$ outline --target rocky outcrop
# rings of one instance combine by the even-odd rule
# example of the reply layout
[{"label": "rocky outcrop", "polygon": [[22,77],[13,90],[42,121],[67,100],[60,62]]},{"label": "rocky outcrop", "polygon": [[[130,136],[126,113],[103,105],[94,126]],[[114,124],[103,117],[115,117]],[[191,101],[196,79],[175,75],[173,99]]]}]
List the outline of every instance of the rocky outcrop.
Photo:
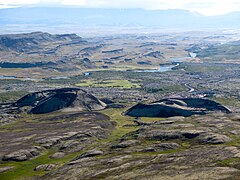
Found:
[{"label": "rocky outcrop", "polygon": [[47,137],[36,141],[36,143],[37,143],[46,148],[50,148],[55,145],[60,143],[63,138],[62,136],[57,136],[55,137]]},{"label": "rocky outcrop", "polygon": [[109,50],[102,51],[102,53],[118,53],[123,52],[123,48],[119,49]]},{"label": "rocky outcrop", "polygon": [[42,114],[60,110],[67,112],[84,111],[89,111],[100,110],[105,109],[107,105],[92,95],[78,88],[62,88],[64,89],[49,90],[38,92],[32,93],[25,96],[20,99],[15,103],[11,106],[15,106],[20,108],[25,106],[29,106],[32,107],[30,111],[29,112],[33,114]]},{"label": "rocky outcrop", "polygon": [[61,158],[65,156],[65,153],[61,152],[57,152],[52,155],[48,157],[52,159],[57,159]]},{"label": "rocky outcrop", "polygon": [[3,156],[2,160],[5,161],[25,161],[35,157],[39,156],[42,150],[42,148],[37,146],[34,147],[30,149],[21,150],[10,153]]},{"label": "rocky outcrop", "polygon": [[203,134],[197,138],[199,143],[204,144],[220,144],[225,143],[231,141],[231,139],[225,135],[218,134],[212,133],[205,133]]},{"label": "rocky outcrop", "polygon": [[124,141],[114,145],[110,148],[114,149],[121,148],[125,148],[129,147],[138,143],[140,141],[134,140],[126,140],[128,141]]},{"label": "rocky outcrop", "polygon": [[143,151],[144,152],[156,152],[168,150],[174,150],[180,148],[180,145],[176,143],[159,143],[161,144],[157,144],[152,147],[145,148]]},{"label": "rocky outcrop", "polygon": [[[11,109],[11,107],[2,108],[2,110],[0,106],[1,115],[0,113],[0,126],[3,125],[5,125],[11,123],[15,121],[19,118],[19,115],[16,115],[12,113],[13,112],[11,111],[15,109]],[[5,110],[10,113],[12,114],[4,113]]]},{"label": "rocky outcrop", "polygon": [[72,148],[79,145],[81,143],[79,141],[73,140],[68,140],[70,141],[66,141],[65,144],[64,142],[60,148],[60,150],[64,150],[70,148]]},{"label": "rocky outcrop", "polygon": [[37,166],[34,170],[37,171],[49,171],[55,168],[56,165],[52,164],[45,164]]},{"label": "rocky outcrop", "polygon": [[125,114],[130,116],[137,117],[165,117],[182,116],[186,117],[194,115],[203,115],[209,113],[207,112],[216,111],[220,111],[225,113],[229,113],[231,112],[229,109],[222,105],[214,101],[208,99],[192,98],[185,98],[179,99],[175,98],[171,98],[169,99],[165,99],[149,104],[138,104],[130,108]]},{"label": "rocky outcrop", "polygon": [[[195,140],[200,144],[222,144],[231,141],[231,139],[225,135],[209,132],[201,130],[189,129],[188,131],[187,129],[183,130],[166,130],[162,129],[154,128],[154,126],[150,126],[146,128],[144,127],[142,128],[137,131],[135,137],[137,137],[139,139],[146,138],[144,139],[155,140],[167,141],[172,140],[191,140],[191,139]],[[175,126],[170,125],[173,127]]]},{"label": "rocky outcrop", "polygon": [[175,143],[161,143],[159,144],[158,144],[154,147],[157,147],[163,150],[177,149],[181,146],[179,144]]},{"label": "rocky outcrop", "polygon": [[153,51],[155,52],[151,52],[144,55],[146,57],[160,58],[164,58],[163,53],[162,53],[159,51]]},{"label": "rocky outcrop", "polygon": [[[139,134],[139,138],[144,138],[154,140],[164,140],[181,139],[192,139],[198,136],[203,133],[204,133],[203,131],[193,130],[184,131],[174,130],[167,130],[151,129],[147,129],[143,128],[138,131],[142,133]],[[141,132],[142,130],[143,132],[143,133]]]},{"label": "rocky outcrop", "polygon": [[9,166],[5,166],[7,167],[1,167],[0,169],[0,173],[2,173],[10,170],[14,168],[15,167]]},{"label": "rocky outcrop", "polygon": [[65,153],[61,152],[57,152],[52,155],[48,157],[52,159],[57,159],[61,158],[65,156]]},{"label": "rocky outcrop", "polygon": [[76,160],[83,158],[92,157],[98,156],[103,154],[103,152],[99,150],[90,150],[84,153],[80,156],[75,159]]}]

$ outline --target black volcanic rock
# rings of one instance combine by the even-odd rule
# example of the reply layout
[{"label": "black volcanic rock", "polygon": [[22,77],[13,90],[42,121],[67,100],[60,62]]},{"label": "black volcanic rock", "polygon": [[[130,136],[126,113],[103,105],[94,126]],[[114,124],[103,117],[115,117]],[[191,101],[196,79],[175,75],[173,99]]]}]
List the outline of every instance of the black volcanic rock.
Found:
[{"label": "black volcanic rock", "polygon": [[207,113],[211,111],[220,111],[226,113],[230,113],[231,111],[227,108],[224,106],[214,101],[208,99],[192,98],[183,98],[181,99],[174,98],[170,99],[165,99],[149,104],[138,104],[130,108],[125,114],[130,116],[137,117],[165,117],[182,116],[189,117],[187,116],[198,115],[202,115]]},{"label": "black volcanic rock", "polygon": [[71,105],[76,98],[77,96],[77,94],[73,93],[60,93],[62,94],[57,94],[53,95],[49,98],[38,103],[37,106],[31,109],[31,113],[36,114],[40,114],[52,112],[57,110],[62,109]]},{"label": "black volcanic rock", "polygon": [[15,103],[12,105],[18,107],[30,106],[31,108],[30,113],[37,114],[42,114],[51,112],[59,110],[68,111],[66,112],[79,111],[89,111],[100,110],[106,108],[107,105],[92,95],[78,88],[62,88],[64,89],[49,90],[38,92],[32,93],[25,96],[20,99]]}]

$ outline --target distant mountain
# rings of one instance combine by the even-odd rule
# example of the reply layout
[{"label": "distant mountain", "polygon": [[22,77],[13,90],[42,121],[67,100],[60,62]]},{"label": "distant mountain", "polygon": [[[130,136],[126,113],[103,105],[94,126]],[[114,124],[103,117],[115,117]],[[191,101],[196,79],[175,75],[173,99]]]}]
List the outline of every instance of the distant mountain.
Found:
[{"label": "distant mountain", "polygon": [[174,28],[239,28],[240,26],[239,19],[240,21],[240,13],[236,12],[221,16],[215,16],[209,17],[187,11],[188,10],[155,10],[133,9],[105,9],[83,8],[57,7],[23,7],[21,8],[0,9],[0,25],[4,26],[9,25],[21,25],[25,27],[28,25],[45,25],[49,27],[54,26],[71,25],[75,25],[85,27],[97,27],[101,26],[106,27],[110,26],[123,27],[151,27]]}]

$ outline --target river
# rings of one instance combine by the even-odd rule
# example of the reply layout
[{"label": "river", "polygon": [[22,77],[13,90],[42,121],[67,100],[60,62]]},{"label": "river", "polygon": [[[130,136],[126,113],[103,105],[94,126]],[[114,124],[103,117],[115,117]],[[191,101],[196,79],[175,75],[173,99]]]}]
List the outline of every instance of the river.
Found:
[{"label": "river", "polygon": [[165,72],[170,71],[175,67],[179,66],[179,64],[174,65],[170,64],[172,65],[160,65],[159,69],[151,70],[147,70],[137,71],[140,72]]},{"label": "river", "polygon": [[171,57],[170,56],[169,61],[173,63],[172,64],[160,65],[159,69],[151,70],[146,70],[136,71],[139,72],[163,72],[172,71],[174,67],[180,66],[179,65],[179,63],[185,61],[185,60],[193,58],[197,56],[197,54],[196,53],[192,53],[191,52],[190,57]]}]

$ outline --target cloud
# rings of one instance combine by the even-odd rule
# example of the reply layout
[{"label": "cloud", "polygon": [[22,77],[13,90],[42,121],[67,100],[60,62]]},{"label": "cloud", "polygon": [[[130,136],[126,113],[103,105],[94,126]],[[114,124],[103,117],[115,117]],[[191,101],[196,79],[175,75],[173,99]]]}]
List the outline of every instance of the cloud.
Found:
[{"label": "cloud", "polygon": [[212,15],[220,15],[228,13],[235,11],[240,11],[240,1],[238,0],[201,0],[202,1],[197,1],[185,3],[182,7],[191,11],[195,11],[205,15],[211,16]]},{"label": "cloud", "polygon": [[86,5],[87,1],[88,0],[62,0],[61,4],[64,5],[78,5],[76,6]]},{"label": "cloud", "polygon": [[73,5],[85,7],[98,8],[134,8],[155,9],[184,9],[189,10],[193,12],[197,12],[206,15],[218,15],[228,13],[234,11],[240,11],[240,0],[0,0],[0,8],[4,6],[6,7],[14,5],[37,5],[35,6],[42,5]]},{"label": "cloud", "polygon": [[7,5],[20,5],[31,4],[35,4],[39,3],[39,0],[0,0],[0,4]]},{"label": "cloud", "polygon": [[0,4],[0,9],[13,8],[19,7],[20,6],[10,5]]}]

